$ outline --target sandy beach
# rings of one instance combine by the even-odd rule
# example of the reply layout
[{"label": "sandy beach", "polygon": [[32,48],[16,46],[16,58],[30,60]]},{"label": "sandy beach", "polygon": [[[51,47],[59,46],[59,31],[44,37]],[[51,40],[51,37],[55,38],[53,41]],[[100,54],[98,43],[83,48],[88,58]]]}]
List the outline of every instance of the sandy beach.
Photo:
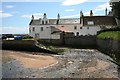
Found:
[{"label": "sandy beach", "polygon": [[57,60],[53,57],[51,56],[39,55],[27,54],[27,52],[25,53],[26,52],[22,52],[10,51],[12,52],[7,51],[3,51],[3,58],[5,56],[16,60],[20,62],[20,64],[27,68],[42,68],[49,67],[49,66],[57,63]]},{"label": "sandy beach", "polygon": [[110,57],[105,55],[98,51],[93,49],[94,50],[80,49],[71,49],[67,51],[66,51],[64,55],[59,55],[43,53],[37,52],[37,55],[33,55],[33,52],[25,52],[17,51],[3,50],[2,55],[3,62],[2,66],[3,72],[3,78],[62,78],[60,77],[65,78],[116,78],[120,77],[120,73],[118,70],[117,65],[109,61]]}]

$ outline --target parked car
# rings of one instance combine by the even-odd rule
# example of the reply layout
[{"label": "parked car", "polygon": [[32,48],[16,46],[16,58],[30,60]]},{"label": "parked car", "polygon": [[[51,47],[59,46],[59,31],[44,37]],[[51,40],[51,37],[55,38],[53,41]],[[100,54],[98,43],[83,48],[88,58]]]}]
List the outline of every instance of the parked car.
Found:
[{"label": "parked car", "polygon": [[17,40],[22,40],[22,36],[14,36],[14,39]]},{"label": "parked car", "polygon": [[6,40],[14,40],[14,38],[6,38]]},{"label": "parked car", "polygon": [[2,36],[2,40],[6,40],[8,38],[6,36]]}]

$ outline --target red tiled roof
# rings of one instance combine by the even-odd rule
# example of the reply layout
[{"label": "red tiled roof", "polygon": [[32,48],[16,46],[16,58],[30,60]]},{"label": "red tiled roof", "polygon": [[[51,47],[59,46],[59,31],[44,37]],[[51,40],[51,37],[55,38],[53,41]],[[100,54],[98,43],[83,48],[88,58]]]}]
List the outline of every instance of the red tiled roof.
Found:
[{"label": "red tiled roof", "polygon": [[59,29],[60,31],[69,32],[73,32],[71,31],[70,31],[64,27],[60,26],[56,26],[55,28]]}]

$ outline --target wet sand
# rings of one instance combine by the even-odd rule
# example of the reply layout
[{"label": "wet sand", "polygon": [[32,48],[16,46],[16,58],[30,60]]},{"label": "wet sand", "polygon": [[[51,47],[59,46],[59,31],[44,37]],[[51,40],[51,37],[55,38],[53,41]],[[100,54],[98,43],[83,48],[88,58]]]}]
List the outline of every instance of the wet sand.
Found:
[{"label": "wet sand", "polygon": [[9,51],[3,51],[3,56],[6,56],[14,59],[20,62],[20,64],[27,68],[41,68],[48,67],[49,66],[57,63],[57,61],[54,57],[50,56],[40,55],[34,55],[31,53],[32,54],[28,54],[24,52],[22,53],[23,52]]}]

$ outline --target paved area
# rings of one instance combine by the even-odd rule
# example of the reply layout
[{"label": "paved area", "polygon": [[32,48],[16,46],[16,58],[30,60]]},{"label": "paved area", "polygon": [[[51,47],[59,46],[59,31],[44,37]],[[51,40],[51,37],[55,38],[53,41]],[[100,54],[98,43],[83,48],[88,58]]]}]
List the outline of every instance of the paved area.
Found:
[{"label": "paved area", "polygon": [[[16,59],[11,59],[6,62],[2,65],[3,73],[3,77],[6,78],[6,77],[9,78],[116,78],[120,77],[120,72],[118,70],[117,65],[114,64],[109,61],[110,57],[107,56],[96,50],[90,49],[68,49],[70,50],[66,51],[64,55],[49,55],[57,59],[58,63],[54,65],[50,65],[49,67],[41,68],[27,68],[20,64],[20,63],[21,62]],[[38,53],[37,57],[38,56],[44,55],[48,55],[50,54],[42,53]],[[25,52],[25,54],[30,54],[32,53]],[[6,51],[3,51],[3,55],[4,53]],[[8,53],[10,52],[12,51],[8,51]]]}]

